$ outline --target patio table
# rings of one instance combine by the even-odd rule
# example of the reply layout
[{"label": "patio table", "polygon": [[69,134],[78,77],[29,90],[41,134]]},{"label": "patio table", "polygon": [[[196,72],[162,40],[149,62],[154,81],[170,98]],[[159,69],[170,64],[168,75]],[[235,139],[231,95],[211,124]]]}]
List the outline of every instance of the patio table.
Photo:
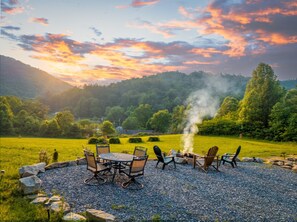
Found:
[{"label": "patio table", "polygon": [[112,166],[114,168],[114,172],[112,180],[113,183],[117,170],[119,170],[123,167],[122,164],[123,163],[131,163],[133,160],[134,155],[130,154],[122,153],[103,153],[105,154],[100,154],[99,156],[101,159],[109,161],[113,163]]}]

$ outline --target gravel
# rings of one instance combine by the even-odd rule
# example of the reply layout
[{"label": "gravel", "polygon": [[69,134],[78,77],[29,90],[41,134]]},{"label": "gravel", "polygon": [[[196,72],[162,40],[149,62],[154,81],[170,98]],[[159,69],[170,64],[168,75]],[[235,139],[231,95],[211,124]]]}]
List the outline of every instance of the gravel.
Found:
[{"label": "gravel", "polygon": [[242,163],[236,168],[226,165],[220,167],[221,173],[211,169],[207,174],[189,165],[177,165],[176,170],[170,163],[163,171],[160,166],[155,168],[156,161],[148,161],[145,170],[145,176],[136,179],[145,185],[142,190],[130,190],[121,188],[121,183],[128,179],[123,175],[117,175],[114,183],[109,182],[98,186],[88,186],[83,183],[84,179],[93,175],[86,170],[85,165],[62,168],[47,171],[39,176],[43,183],[43,188],[48,194],[57,193],[61,194],[70,205],[73,212],[80,213],[90,208],[99,209],[114,215],[121,221],[140,221],[156,219],[167,221],[281,221],[297,221],[297,174],[290,171],[266,164],[250,163]]}]

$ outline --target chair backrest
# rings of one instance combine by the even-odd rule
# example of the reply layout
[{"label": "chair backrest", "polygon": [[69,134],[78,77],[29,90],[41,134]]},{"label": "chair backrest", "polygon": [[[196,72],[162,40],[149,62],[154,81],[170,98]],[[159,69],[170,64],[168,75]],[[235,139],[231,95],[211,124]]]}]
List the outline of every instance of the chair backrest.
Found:
[{"label": "chair backrest", "polygon": [[145,166],[148,158],[148,156],[144,156],[142,157],[134,157],[130,167],[130,174],[133,173],[141,173],[139,174],[143,175]]},{"label": "chair backrest", "polygon": [[109,144],[104,145],[100,144],[96,144],[96,153],[97,157],[101,154],[110,153],[110,148]]},{"label": "chair backrest", "polygon": [[215,158],[218,151],[218,147],[216,146],[212,147],[208,150],[207,156],[205,158],[205,166],[210,166],[212,163],[214,159]]},{"label": "chair backrest", "polygon": [[153,147],[154,151],[155,154],[158,159],[158,161],[163,162],[164,162],[164,157],[161,150],[158,146],[155,146]]},{"label": "chair backrest", "polygon": [[133,155],[138,157],[142,157],[147,155],[147,148],[139,146],[136,146],[134,150],[134,151]]},{"label": "chair backrest", "polygon": [[87,164],[87,169],[92,170],[97,170],[97,165],[94,153],[87,150],[84,150],[84,154],[86,158]]},{"label": "chair backrest", "polygon": [[241,150],[241,146],[239,146],[236,151],[235,155],[233,156],[232,160],[235,160],[239,154]]}]

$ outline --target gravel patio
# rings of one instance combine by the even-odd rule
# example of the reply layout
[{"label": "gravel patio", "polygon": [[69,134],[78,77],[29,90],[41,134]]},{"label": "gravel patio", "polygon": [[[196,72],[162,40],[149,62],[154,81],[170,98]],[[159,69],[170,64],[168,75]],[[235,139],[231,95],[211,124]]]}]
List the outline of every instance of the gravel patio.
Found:
[{"label": "gravel patio", "polygon": [[99,186],[88,186],[82,182],[91,175],[84,165],[49,170],[39,176],[43,182],[43,188],[47,193],[56,192],[62,195],[70,205],[73,212],[83,212],[88,208],[99,209],[114,215],[121,221],[144,221],[159,217],[163,221],[278,221],[297,221],[297,174],[290,171],[266,164],[250,163],[239,163],[239,167],[233,169],[230,165],[220,166],[221,173],[211,169],[207,174],[196,169],[192,169],[191,165],[178,165],[175,170],[171,164],[163,170],[155,167],[156,161],[147,161],[144,177],[138,179],[145,187],[141,190],[133,190],[123,189],[120,184],[127,179],[124,175],[117,176],[115,183],[109,182]]}]

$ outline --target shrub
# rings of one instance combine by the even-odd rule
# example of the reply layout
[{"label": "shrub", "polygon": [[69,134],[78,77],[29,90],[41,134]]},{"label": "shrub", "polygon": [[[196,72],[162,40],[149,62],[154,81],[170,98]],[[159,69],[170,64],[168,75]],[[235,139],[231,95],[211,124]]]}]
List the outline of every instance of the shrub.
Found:
[{"label": "shrub", "polygon": [[55,148],[53,155],[52,163],[53,162],[58,162],[58,153],[56,149]]},{"label": "shrub", "polygon": [[108,142],[105,138],[101,137],[97,139],[97,144],[108,144]]},{"label": "shrub", "polygon": [[102,137],[98,138],[94,137],[91,137],[90,139],[89,137],[88,144],[108,144],[107,140],[106,139]]},{"label": "shrub", "polygon": [[129,138],[128,142],[131,143],[142,143],[142,141],[143,143],[142,138],[136,137],[131,137],[133,138]]},{"label": "shrub", "polygon": [[94,137],[91,137],[90,139],[89,137],[88,144],[96,144],[98,141],[98,139]]},{"label": "shrub", "polygon": [[160,138],[158,137],[149,137],[148,140],[150,142],[156,142],[160,141]]},{"label": "shrub", "polygon": [[110,144],[120,144],[121,143],[119,138],[117,137],[112,137],[114,138],[110,138],[109,141]]},{"label": "shrub", "polygon": [[46,164],[47,165],[48,165],[50,161],[50,157],[48,156],[47,151],[43,150],[41,150],[39,154],[39,162],[45,162]]}]

